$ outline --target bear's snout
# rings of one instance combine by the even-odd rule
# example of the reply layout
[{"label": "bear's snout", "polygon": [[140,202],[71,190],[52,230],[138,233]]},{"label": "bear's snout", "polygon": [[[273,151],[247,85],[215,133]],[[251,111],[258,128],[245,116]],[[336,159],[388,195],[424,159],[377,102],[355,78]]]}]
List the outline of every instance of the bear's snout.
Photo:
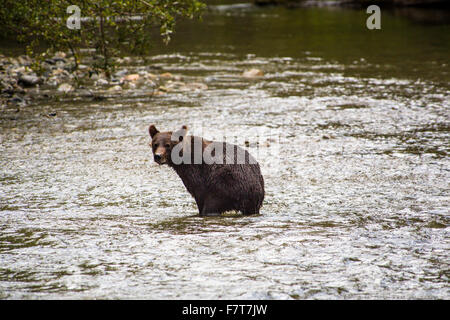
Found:
[{"label": "bear's snout", "polygon": [[156,153],[154,155],[154,161],[159,164],[161,165],[166,163],[166,159],[165,158],[162,154]]}]

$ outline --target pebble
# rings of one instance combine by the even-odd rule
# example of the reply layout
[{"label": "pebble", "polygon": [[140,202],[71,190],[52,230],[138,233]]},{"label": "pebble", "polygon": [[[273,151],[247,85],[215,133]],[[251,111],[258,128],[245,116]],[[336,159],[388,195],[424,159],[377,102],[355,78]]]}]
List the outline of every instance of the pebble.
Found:
[{"label": "pebble", "polygon": [[168,72],[160,74],[160,77],[163,78],[169,79],[173,77],[173,75],[171,73]]},{"label": "pebble", "polygon": [[118,85],[116,85],[108,89],[109,92],[115,92],[122,91],[122,87]]},{"label": "pebble", "polygon": [[186,89],[186,84],[184,82],[176,81],[172,81],[170,80],[166,82],[165,88],[177,90],[181,90]]},{"label": "pebble", "polygon": [[95,83],[97,86],[101,86],[108,85],[108,81],[104,79],[100,78],[102,79],[98,79]]},{"label": "pebble", "polygon": [[41,82],[41,79],[38,77],[34,75],[23,75],[19,77],[18,83],[24,86],[29,87],[34,86]]},{"label": "pebble", "polygon": [[60,92],[66,93],[70,92],[74,90],[73,86],[71,86],[71,85],[67,83],[64,83],[60,85],[57,90]]},{"label": "pebble", "polygon": [[98,80],[99,80],[99,75],[97,73],[91,72],[89,74],[90,79],[95,81]]},{"label": "pebble", "polygon": [[180,91],[201,90],[207,90],[208,88],[207,84],[197,82],[187,83],[187,84],[183,82],[179,81],[171,81],[169,80],[166,84],[165,86],[161,86],[159,90],[166,91],[178,90]]},{"label": "pebble", "polygon": [[21,73],[26,72],[26,68],[24,66],[20,66],[20,67],[12,69],[11,72],[12,73],[18,74]]},{"label": "pebble", "polygon": [[52,72],[52,75],[55,76],[62,75],[63,73],[66,77],[67,76],[70,74],[67,71],[61,68],[56,68],[58,69],[54,69]]},{"label": "pebble", "polygon": [[134,82],[138,80],[139,80],[140,77],[139,74],[128,74],[130,75],[126,75],[126,76],[120,79],[123,81],[127,81]]},{"label": "pebble", "polygon": [[144,76],[145,79],[155,80],[157,79],[157,75],[156,75],[152,73],[146,73]]},{"label": "pebble", "polygon": [[25,102],[24,98],[20,96],[16,95],[14,95],[9,101],[16,104],[21,104]]},{"label": "pebble", "polygon": [[128,82],[126,85],[128,89],[136,89],[136,84],[132,82]]},{"label": "pebble", "polygon": [[145,83],[146,85],[153,88],[154,87],[156,87],[156,83],[155,82],[151,80],[147,80]]},{"label": "pebble", "polygon": [[242,76],[246,78],[253,78],[260,77],[264,76],[264,72],[259,69],[249,69],[251,70],[247,70],[242,73]]},{"label": "pebble", "polygon": [[218,80],[217,77],[213,76],[208,76],[206,77],[205,77],[204,81],[210,83],[208,82],[213,82]]},{"label": "pebble", "polygon": [[207,90],[208,88],[208,86],[207,85],[203,83],[202,83],[195,82],[186,84],[187,89],[196,90]]},{"label": "pebble", "polygon": [[26,66],[30,66],[31,64],[31,59],[29,57],[25,56],[21,55],[23,56],[19,56],[18,59],[17,58],[19,64]]},{"label": "pebble", "polygon": [[88,89],[82,88],[83,89],[78,89],[77,92],[78,96],[85,97],[93,97],[94,95],[92,91]]},{"label": "pebble", "polygon": [[60,79],[60,78],[56,76],[51,76],[53,77],[48,78],[47,83],[48,84],[52,86],[56,86],[60,83],[62,79]]},{"label": "pebble", "polygon": [[157,91],[154,91],[152,95],[157,96],[163,95],[166,93],[164,92],[159,90],[155,90]]},{"label": "pebble", "polygon": [[118,78],[120,78],[126,75],[127,73],[128,75],[128,71],[127,69],[123,69],[121,70],[120,70],[114,73],[114,76]]},{"label": "pebble", "polygon": [[66,58],[66,53],[61,51],[58,51],[57,53],[56,51],[53,57],[53,59],[58,59],[58,58],[62,59]]}]

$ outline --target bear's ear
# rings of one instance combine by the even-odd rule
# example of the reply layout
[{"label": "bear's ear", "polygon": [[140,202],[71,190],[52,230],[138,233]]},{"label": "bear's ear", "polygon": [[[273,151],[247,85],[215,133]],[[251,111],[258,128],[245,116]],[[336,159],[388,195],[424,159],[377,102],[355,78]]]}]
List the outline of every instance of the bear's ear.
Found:
[{"label": "bear's ear", "polygon": [[156,129],[155,125],[151,125],[149,128],[149,133],[152,138],[158,133],[160,132]]},{"label": "bear's ear", "polygon": [[183,140],[187,133],[188,129],[189,128],[185,125],[183,125],[180,131],[181,131],[181,135],[179,136],[179,140],[180,142],[183,141]]},{"label": "bear's ear", "polygon": [[187,126],[183,125],[182,128],[174,132],[173,131],[172,137],[172,141],[179,142],[183,141],[183,140],[187,133]]}]

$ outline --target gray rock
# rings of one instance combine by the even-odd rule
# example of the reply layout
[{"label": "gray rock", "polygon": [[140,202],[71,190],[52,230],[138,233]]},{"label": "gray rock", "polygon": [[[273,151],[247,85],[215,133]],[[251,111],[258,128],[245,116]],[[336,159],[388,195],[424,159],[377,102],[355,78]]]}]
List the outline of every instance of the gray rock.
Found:
[{"label": "gray rock", "polygon": [[93,72],[89,72],[89,76],[91,80],[99,80],[99,76],[98,74]]},{"label": "gray rock", "polygon": [[31,65],[31,59],[27,56],[26,56],[23,55],[18,57],[18,62],[22,65],[27,66]]},{"label": "gray rock", "polygon": [[218,80],[218,78],[214,76],[209,76],[205,77],[204,81],[208,83],[210,83]]},{"label": "gray rock", "polygon": [[92,91],[88,89],[82,88],[83,89],[78,89],[76,92],[78,96],[83,97],[93,97],[94,95]]},{"label": "gray rock", "polygon": [[22,105],[26,103],[25,99],[22,97],[18,95],[15,95],[9,99],[9,102],[15,104],[20,104]]},{"label": "gray rock", "polygon": [[20,66],[20,67],[10,69],[10,73],[13,74],[21,74],[25,72],[26,72],[26,68],[24,66]]},{"label": "gray rock", "polygon": [[194,82],[186,84],[186,88],[188,88],[190,90],[207,90],[208,88],[209,87],[205,84],[203,83]]},{"label": "gray rock", "polygon": [[156,83],[154,81],[150,80],[146,80],[145,84],[148,86],[153,88],[156,87]]},{"label": "gray rock", "polygon": [[63,68],[65,66],[66,62],[64,59],[54,59],[57,60],[55,64],[57,67]]},{"label": "gray rock", "polygon": [[122,87],[118,85],[116,85],[108,89],[109,92],[115,92],[122,91]]},{"label": "gray rock", "polygon": [[67,83],[64,83],[60,85],[57,90],[60,92],[67,93],[73,91],[74,89],[71,85]]},{"label": "gray rock", "polygon": [[120,70],[115,73],[114,74],[115,77],[120,78],[126,75],[127,73],[128,75],[128,71],[127,69],[123,69],[121,70]]},{"label": "gray rock", "polygon": [[108,85],[108,81],[104,79],[99,79],[96,81],[96,85],[102,86],[104,85]]},{"label": "gray rock", "polygon": [[53,57],[54,59],[57,58],[66,58],[66,53],[61,51],[58,51],[57,53],[56,51]]},{"label": "gray rock", "polygon": [[264,72],[259,69],[253,68],[252,69],[244,71],[242,74],[243,77],[248,78],[255,78],[264,76]]},{"label": "gray rock", "polygon": [[18,81],[19,84],[24,86],[27,87],[31,87],[36,85],[40,83],[41,81],[42,80],[38,77],[34,75],[21,75]]}]

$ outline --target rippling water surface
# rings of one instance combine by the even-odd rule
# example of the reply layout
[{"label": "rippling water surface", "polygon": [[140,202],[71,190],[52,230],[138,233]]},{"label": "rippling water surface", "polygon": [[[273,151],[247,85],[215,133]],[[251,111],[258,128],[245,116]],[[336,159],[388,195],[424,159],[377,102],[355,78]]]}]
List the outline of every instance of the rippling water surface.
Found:
[{"label": "rippling water surface", "polygon": [[[0,120],[0,298],[96,298],[195,299],[238,298],[248,299],[361,298],[450,298],[449,291],[449,129],[450,123],[448,51],[448,26],[419,25],[400,17],[383,15],[384,34],[374,35],[363,29],[366,14],[356,11],[320,9],[285,10],[280,8],[256,9],[247,6],[217,7],[206,15],[203,24],[183,23],[171,47],[148,57],[146,64],[138,61],[126,67],[131,71],[170,72],[185,81],[207,83],[207,90],[172,91],[160,96],[149,96],[146,86],[127,90],[99,101],[74,95],[60,98],[60,102],[42,100],[28,108],[3,108]],[[198,217],[195,204],[172,169],[152,163],[147,128],[152,123],[168,131],[187,123],[193,132],[209,138],[244,137],[261,164],[266,184],[266,197],[261,215],[246,217],[232,213],[213,218]],[[263,78],[243,79],[242,71],[252,68],[264,70]],[[313,17],[328,22],[316,27]],[[380,42],[365,45],[364,38]],[[55,94],[54,89],[42,88],[45,93]]]}]

